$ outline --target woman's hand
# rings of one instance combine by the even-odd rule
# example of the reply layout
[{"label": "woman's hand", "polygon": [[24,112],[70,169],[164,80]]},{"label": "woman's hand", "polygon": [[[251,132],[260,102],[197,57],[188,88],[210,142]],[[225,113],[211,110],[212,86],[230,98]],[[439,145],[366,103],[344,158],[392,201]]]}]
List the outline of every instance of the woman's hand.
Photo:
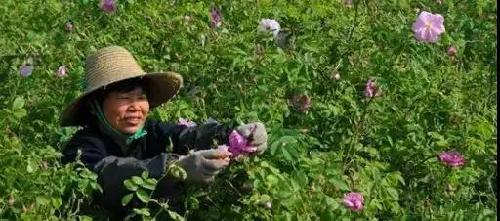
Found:
[{"label": "woman's hand", "polygon": [[267,139],[268,139],[266,130],[264,124],[260,122],[255,122],[243,125],[237,127],[236,130],[239,134],[247,139],[249,143],[248,144],[256,148],[256,153],[258,154],[262,154],[267,148]]},{"label": "woman's hand", "polygon": [[187,175],[187,180],[190,181],[206,184],[214,180],[215,175],[216,175],[229,164],[231,153],[226,150],[220,149],[211,149],[207,150],[202,150],[193,152],[187,155],[181,156],[178,161],[178,165],[182,167],[186,171]]}]

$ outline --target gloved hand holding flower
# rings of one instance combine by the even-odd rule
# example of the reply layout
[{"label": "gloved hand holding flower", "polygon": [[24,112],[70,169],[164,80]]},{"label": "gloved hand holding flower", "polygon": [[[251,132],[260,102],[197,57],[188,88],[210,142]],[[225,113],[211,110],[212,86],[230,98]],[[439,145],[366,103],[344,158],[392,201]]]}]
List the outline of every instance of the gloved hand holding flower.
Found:
[{"label": "gloved hand holding flower", "polygon": [[264,124],[258,122],[238,126],[229,136],[229,150],[233,155],[235,157],[242,154],[245,155],[254,154],[252,153],[262,154],[267,148],[267,133]]},{"label": "gloved hand holding flower", "polygon": [[187,155],[181,156],[177,162],[179,166],[183,168],[186,172],[187,176],[187,180],[199,183],[208,183],[214,180],[215,175],[216,175],[229,164],[229,157],[232,154],[226,149],[211,149],[207,150],[201,150],[193,152]]}]

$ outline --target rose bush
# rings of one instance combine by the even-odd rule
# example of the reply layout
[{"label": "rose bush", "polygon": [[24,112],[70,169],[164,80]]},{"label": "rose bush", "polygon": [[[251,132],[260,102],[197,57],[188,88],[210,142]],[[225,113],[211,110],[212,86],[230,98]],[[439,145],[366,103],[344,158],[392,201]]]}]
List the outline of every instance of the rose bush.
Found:
[{"label": "rose bush", "polygon": [[[84,57],[96,49],[113,44],[122,45],[132,52],[146,71],[171,69],[185,76],[185,85],[175,99],[153,112],[152,117],[189,126],[212,118],[228,123],[265,122],[269,134],[268,149],[265,153],[235,161],[207,188],[189,188],[185,198],[186,219],[193,220],[496,220],[497,107],[496,44],[496,3],[492,1],[344,1],[316,0],[304,2],[274,1],[209,1],[187,2],[182,1],[86,0],[63,1],[55,0],[22,2],[13,0],[4,0],[0,6],[0,114],[0,218],[10,220],[85,220],[102,217],[104,213],[90,204],[91,192],[100,190],[94,174],[86,170],[74,170],[78,165],[62,166],[59,161],[60,149],[77,128],[59,128],[58,121],[61,109],[82,91]],[[160,210],[144,207],[135,209],[131,215],[151,219]],[[148,203],[147,188],[135,194]],[[181,220],[163,204],[167,215]],[[183,175],[179,168],[172,168],[174,174]],[[146,176],[136,178],[156,183]],[[361,195],[344,195],[353,192]]]}]

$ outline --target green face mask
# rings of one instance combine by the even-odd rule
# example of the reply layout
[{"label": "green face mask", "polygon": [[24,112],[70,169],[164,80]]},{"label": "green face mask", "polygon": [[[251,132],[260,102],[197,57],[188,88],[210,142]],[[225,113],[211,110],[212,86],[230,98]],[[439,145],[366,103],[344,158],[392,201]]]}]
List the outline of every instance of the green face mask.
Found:
[{"label": "green face mask", "polygon": [[97,116],[99,122],[103,127],[105,131],[105,132],[118,138],[125,141],[125,144],[128,145],[134,141],[135,140],[139,139],[147,134],[147,130],[144,130],[144,125],[141,126],[135,133],[131,135],[123,133],[117,130],[110,125],[105,118],[104,114],[96,98],[91,103],[92,110],[90,111],[96,116]]}]

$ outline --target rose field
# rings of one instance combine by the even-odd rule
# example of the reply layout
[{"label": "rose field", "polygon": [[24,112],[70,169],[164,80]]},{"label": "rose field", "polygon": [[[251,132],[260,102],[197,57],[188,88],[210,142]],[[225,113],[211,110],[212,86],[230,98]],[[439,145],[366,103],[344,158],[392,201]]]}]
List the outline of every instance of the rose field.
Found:
[{"label": "rose field", "polygon": [[[214,119],[222,123],[235,124],[258,121],[265,123],[269,138],[265,154],[234,159],[207,187],[188,186],[183,200],[186,213],[177,213],[165,202],[151,197],[157,181],[146,173],[123,182],[130,193],[122,199],[123,206],[134,200],[141,203],[127,215],[132,220],[462,220],[497,220],[497,27],[497,3],[491,0],[308,0],[300,1],[272,0],[213,1],[143,0],[1,0],[0,9],[0,220],[106,220],[105,212],[93,203],[93,196],[101,191],[96,174],[77,163],[61,164],[61,152],[64,145],[79,128],[59,126],[59,117],[64,107],[83,92],[85,57],[97,49],[111,45],[120,45],[130,50],[145,71],[175,71],[184,77],[184,85],[175,98],[150,112],[150,118],[186,124],[201,124]],[[181,168],[172,167],[172,174],[181,178],[186,174]]]}]

